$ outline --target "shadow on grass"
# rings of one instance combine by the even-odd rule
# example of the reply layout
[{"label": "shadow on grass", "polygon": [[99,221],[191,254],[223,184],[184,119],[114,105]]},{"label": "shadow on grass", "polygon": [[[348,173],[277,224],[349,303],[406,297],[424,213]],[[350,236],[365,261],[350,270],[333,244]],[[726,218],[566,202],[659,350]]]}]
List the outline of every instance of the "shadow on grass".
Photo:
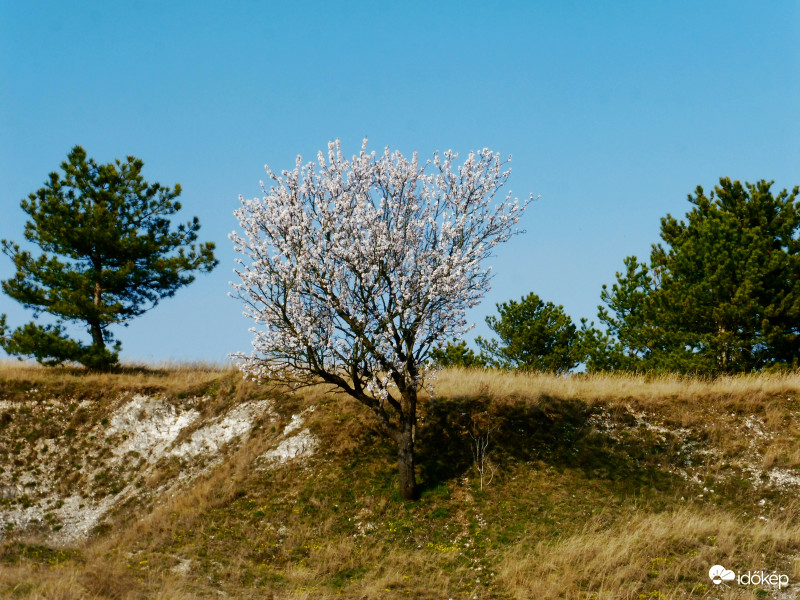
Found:
[{"label": "shadow on grass", "polygon": [[570,399],[543,398],[537,403],[523,402],[499,404],[484,396],[475,398],[437,399],[428,405],[418,433],[418,459],[423,489],[431,489],[450,479],[464,476],[472,470],[476,461],[474,450],[475,440],[488,436],[490,461],[496,466],[518,462],[539,462],[557,469],[573,469],[581,471],[589,478],[607,480],[612,486],[635,492],[645,487],[664,490],[675,479],[672,475],[660,469],[658,464],[670,450],[668,443],[635,426],[635,420],[627,414],[618,415],[614,432],[599,428],[591,422],[592,408],[582,401]]}]

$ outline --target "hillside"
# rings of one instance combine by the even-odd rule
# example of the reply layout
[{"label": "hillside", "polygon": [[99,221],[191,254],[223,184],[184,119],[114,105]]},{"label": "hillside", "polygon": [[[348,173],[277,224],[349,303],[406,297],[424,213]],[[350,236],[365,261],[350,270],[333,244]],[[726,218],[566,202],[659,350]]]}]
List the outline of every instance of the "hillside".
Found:
[{"label": "hillside", "polygon": [[[343,396],[316,387],[293,395],[245,381],[233,370],[193,368],[140,369],[106,376],[4,364],[0,369],[0,597],[33,599],[343,598],[517,599],[800,598],[800,375],[770,375],[715,380],[595,376],[555,377],[452,370],[439,373],[434,398],[423,398],[417,462],[423,491],[419,502],[405,502],[397,496],[394,452],[365,411]],[[718,563],[738,573],[761,571],[786,575],[789,586],[713,584],[707,572]],[[473,441],[488,440],[488,455],[475,459]]]}]

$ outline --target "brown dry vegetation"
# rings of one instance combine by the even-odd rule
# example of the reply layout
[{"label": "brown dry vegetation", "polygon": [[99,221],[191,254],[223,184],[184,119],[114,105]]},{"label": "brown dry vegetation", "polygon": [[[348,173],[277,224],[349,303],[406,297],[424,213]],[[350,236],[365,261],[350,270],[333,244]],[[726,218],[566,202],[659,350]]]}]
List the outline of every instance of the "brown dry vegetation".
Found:
[{"label": "brown dry vegetation", "polygon": [[[24,408],[32,402],[55,397],[93,400],[71,440],[110,414],[122,395],[137,392],[166,395],[177,404],[201,397],[204,418],[212,418],[251,398],[272,398],[277,412],[248,438],[225,447],[225,460],[169,495],[124,505],[87,540],[59,547],[49,541],[47,530],[11,531],[0,545],[0,598],[180,599],[207,598],[348,598],[609,599],[797,597],[800,587],[800,374],[764,375],[708,380],[676,377],[519,375],[487,371],[446,370],[438,375],[434,397],[424,397],[418,437],[422,499],[407,503],[397,497],[393,447],[378,433],[368,413],[343,396],[315,387],[292,396],[245,381],[228,368],[141,368],[106,376],[7,364],[0,367],[0,399],[13,408],[0,411],[0,457],[21,461],[43,458],[13,448],[34,444],[39,431]],[[258,458],[275,445],[283,427],[308,405],[306,424],[321,441],[315,456],[266,469]],[[714,587],[706,574],[713,563],[738,571],[763,570],[789,574],[793,585],[783,596],[767,586]],[[470,439],[488,433],[491,441],[487,464],[494,477],[481,489]],[[164,465],[161,480],[177,477],[182,467]],[[6,499],[0,507],[13,507],[20,499]],[[145,481],[142,493],[160,483]],[[63,487],[87,484],[79,478]]]}]

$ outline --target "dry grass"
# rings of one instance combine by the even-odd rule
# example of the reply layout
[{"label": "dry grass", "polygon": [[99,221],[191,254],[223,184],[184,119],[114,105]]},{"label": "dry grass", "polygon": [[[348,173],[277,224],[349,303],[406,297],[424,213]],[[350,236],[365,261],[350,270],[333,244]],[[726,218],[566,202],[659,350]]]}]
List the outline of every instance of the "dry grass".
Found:
[{"label": "dry grass", "polygon": [[[800,572],[800,562],[783,559],[781,565],[765,564],[765,556],[774,557],[782,552],[796,550],[800,534],[800,523],[758,521],[754,523],[739,520],[724,512],[690,506],[655,514],[633,514],[625,522],[614,521],[609,528],[604,518],[592,519],[576,534],[563,538],[541,541],[529,552],[527,548],[511,549],[503,555],[499,576],[514,598],[602,598],[625,599],[652,598],[682,598],[690,594],[702,596],[713,585],[697,576],[714,564],[722,564],[737,571],[776,568],[795,579]],[[741,589],[720,590],[722,598],[741,597]]]},{"label": "dry grass", "polygon": [[[138,581],[122,568],[98,556],[90,565],[43,565],[31,562],[23,562],[0,569],[0,598],[24,598],[28,600],[103,600],[111,598],[118,600],[139,600],[145,597],[142,593],[142,581]],[[150,582],[156,589],[152,595],[147,595],[148,600],[190,600],[200,597],[186,591],[184,582],[173,577],[164,576]]]},{"label": "dry grass", "polygon": [[661,403],[677,400],[700,400],[708,398],[737,397],[763,398],[800,391],[800,372],[730,376],[711,379],[685,376],[621,374],[575,374],[564,376],[537,373],[507,372],[492,370],[451,368],[438,372],[435,384],[435,394],[446,396],[472,396],[476,394],[485,394],[495,399],[512,398],[526,398],[534,400],[544,397],[567,398],[578,398],[586,400],[606,400],[629,399]]},{"label": "dry grass", "polygon": [[7,397],[11,396],[10,392],[16,388],[25,387],[41,388],[53,393],[65,392],[77,389],[84,391],[94,390],[105,395],[112,395],[131,390],[157,390],[163,393],[176,393],[189,391],[202,387],[225,377],[240,377],[237,370],[232,366],[194,363],[182,364],[123,365],[116,373],[98,373],[75,367],[61,367],[49,368],[27,362],[6,360],[0,362],[0,381]]},{"label": "dry grass", "polygon": [[26,598],[32,600],[93,600],[97,597],[92,594],[82,585],[80,570],[73,567],[46,567],[36,564],[22,563],[16,565],[3,567],[0,571],[0,593],[5,598]]}]

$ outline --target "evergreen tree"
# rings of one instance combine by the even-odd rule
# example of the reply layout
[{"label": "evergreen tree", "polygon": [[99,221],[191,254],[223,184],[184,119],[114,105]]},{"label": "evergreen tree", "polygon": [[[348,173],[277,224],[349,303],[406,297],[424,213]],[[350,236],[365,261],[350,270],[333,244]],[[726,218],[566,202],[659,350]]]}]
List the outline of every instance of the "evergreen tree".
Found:
[{"label": "evergreen tree", "polygon": [[543,301],[534,293],[530,293],[518,302],[513,300],[497,305],[500,317],[488,316],[485,321],[498,336],[499,340],[485,340],[479,337],[475,340],[484,355],[490,358],[492,365],[502,368],[561,373],[567,372],[580,362],[580,342],[576,328],[570,317],[564,311],[563,306]]},{"label": "evergreen tree", "polygon": [[585,363],[587,372],[626,371],[637,371],[638,361],[631,361],[627,359],[623,351],[619,340],[611,336],[607,331],[603,331],[595,327],[594,322],[589,323],[587,319],[581,318],[581,327],[578,331],[578,335],[580,351],[579,355]]},{"label": "evergreen tree", "polygon": [[439,367],[452,367],[475,368],[486,366],[486,358],[481,354],[476,354],[472,349],[468,347],[465,341],[461,340],[460,342],[454,343],[449,343],[443,347],[439,347],[431,349],[431,357],[434,363]]},{"label": "evergreen tree", "polygon": [[610,310],[600,307],[600,320],[606,324],[612,341],[605,349],[609,365],[622,353],[621,368],[703,373],[708,374],[743,372],[775,367],[797,366],[800,356],[800,209],[797,202],[798,188],[773,195],[770,181],[743,184],[724,177],[708,197],[700,186],[689,200],[694,207],[682,222],[669,215],[661,220],[661,243],[653,246],[649,268],[632,257],[626,259],[627,270],[609,292],[605,286],[601,297]]},{"label": "evergreen tree", "polygon": [[[170,216],[182,208],[176,200],[181,191],[178,184],[173,189],[145,182],[141,174],[143,161],[131,156],[125,161],[99,165],[87,156],[83,148],[76,145],[62,164],[63,177],[54,171],[44,186],[20,203],[30,218],[24,229],[25,238],[43,251],[38,257],[7,240],[2,241],[3,250],[14,262],[16,275],[2,283],[3,291],[27,308],[33,309],[35,319],[43,312],[55,316],[55,324],[42,325],[32,321],[8,334],[4,318],[0,323],[0,345],[10,354],[35,357],[43,365],[74,361],[93,369],[106,370],[116,365],[120,348],[109,328],[113,325],[122,324],[154,307],[162,298],[172,296],[177,290],[193,281],[195,271],[208,272],[217,264],[213,254],[214,244],[209,242],[194,246],[200,226],[197,217],[171,231]],[[90,344],[71,339],[64,328],[65,323],[83,323],[91,337]]]},{"label": "evergreen tree", "polygon": [[650,300],[655,284],[647,265],[638,261],[637,257],[631,256],[625,259],[625,273],[616,272],[616,281],[611,288],[604,284],[601,293],[601,299],[606,306],[598,306],[599,321],[605,325],[605,331],[601,331],[590,325],[584,319],[579,333],[588,372],[618,370],[635,372],[645,368],[652,356],[652,350],[655,333],[652,329],[652,314]]},{"label": "evergreen tree", "polygon": [[784,190],[774,197],[770,189],[772,182],[742,183],[724,177],[708,197],[700,186],[689,200],[694,206],[686,221],[678,221],[669,215],[662,220],[661,235],[665,245],[656,245],[651,255],[651,265],[661,274],[659,291],[654,297],[654,309],[658,323],[664,329],[666,346],[670,348],[671,360],[678,369],[711,372],[744,372],[780,364],[796,365],[800,354],[800,213],[797,201],[798,187],[790,193]]}]

